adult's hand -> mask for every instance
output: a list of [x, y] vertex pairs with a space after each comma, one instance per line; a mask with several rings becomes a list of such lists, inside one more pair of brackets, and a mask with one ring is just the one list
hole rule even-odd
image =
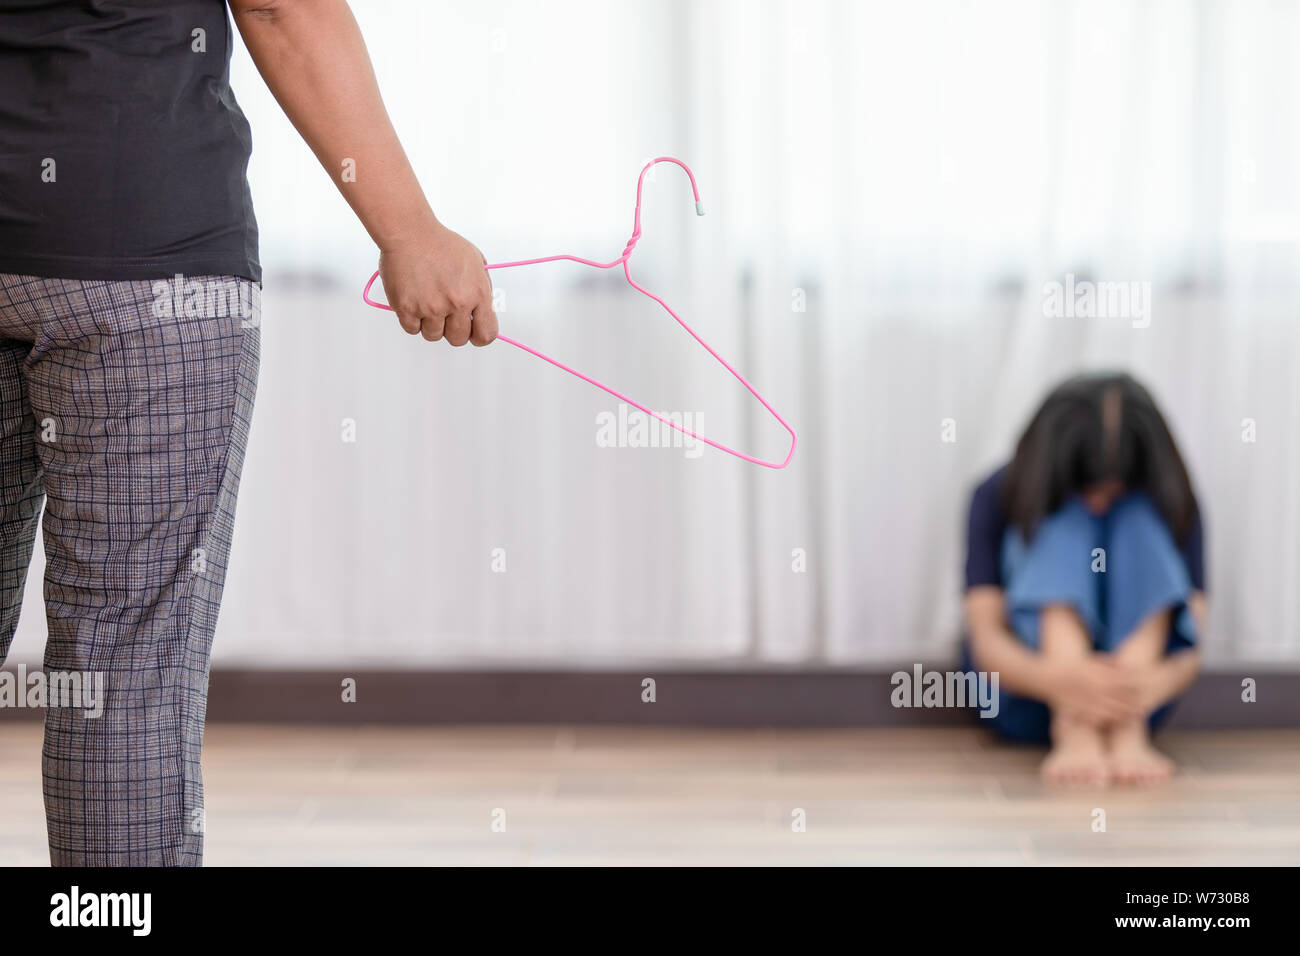
[[394, 243], [380, 251], [380, 273], [389, 305], [395, 310], [401, 327], [410, 334], [421, 334], [428, 342], [445, 338], [449, 344], [458, 347], [470, 342], [477, 346], [488, 345], [498, 336], [498, 321], [492, 302], [492, 289], [482, 253], [465, 238], [438, 223], [412, 239]]

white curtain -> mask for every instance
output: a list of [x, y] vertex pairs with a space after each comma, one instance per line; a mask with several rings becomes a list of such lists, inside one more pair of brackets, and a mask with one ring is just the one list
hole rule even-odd
[[[951, 655], [958, 641], [963, 520], [971, 485], [1006, 458], [1033, 405], [1055, 380], [1082, 367], [1125, 366], [1153, 388], [1186, 452], [1207, 518], [1213, 621], [1206, 648], [1214, 666], [1293, 664], [1300, 656], [1300, 495], [1297, 472], [1300, 246], [1300, 12], [1283, 2], [867, 2], [863, 0], [546, 0], [356, 0], [392, 116], [438, 214], [497, 261], [563, 252], [612, 260], [629, 236], [636, 174], [650, 156], [677, 155], [695, 169], [708, 215], [698, 220], [681, 170], [660, 165], [647, 186], [643, 235], [632, 269], [740, 368], [800, 432], [800, 451], [785, 472], [755, 468], [709, 449], [599, 447], [596, 417], [617, 402], [509, 346], [457, 351], [408, 338], [358, 297], [376, 259], [371, 244], [270, 98], [241, 48], [234, 87], [254, 129], [253, 182], [266, 269], [263, 370], [215, 664], [255, 666], [625, 666], [633, 664], [871, 666]], [[505, 330], [661, 409], [701, 415], [704, 433], [778, 459], [786, 433], [657, 307], [608, 274], [566, 264], [495, 273]], [[1150, 319], [1051, 317], [1044, 284], [1079, 280], [1151, 283]], [[36, 582], [17, 647], [40, 654]]]

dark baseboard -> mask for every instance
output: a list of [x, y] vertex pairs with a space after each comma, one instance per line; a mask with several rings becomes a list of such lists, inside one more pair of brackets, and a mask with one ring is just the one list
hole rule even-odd
[[[897, 708], [891, 705], [891, 672], [754, 670], [749, 672], [647, 670], [635, 672], [489, 671], [455, 672], [216, 670], [211, 677], [207, 719], [213, 722], [282, 722], [316, 724], [612, 724], [654, 726], [781, 727], [842, 726], [953, 726], [978, 722], [970, 711], [947, 708]], [[1169, 725], [1186, 729], [1216, 729], [1300, 726], [1300, 673], [1258, 673], [1202, 675], [1181, 701]], [[3, 708], [0, 719], [40, 719], [42, 711], [29, 708]], [[1242, 703], [1241, 681], [1246, 675], [1256, 679], [1258, 701]], [[655, 680], [655, 703], [642, 702], [642, 681], [649, 676]], [[356, 702], [342, 703], [344, 677], [356, 680]]]
[[[350, 674], [358, 683], [355, 703], [340, 703], [342, 673], [219, 671], [212, 675], [208, 718], [218, 721], [301, 721], [315, 723], [514, 723], [706, 726], [937, 726], [965, 724], [974, 719], [971, 712], [949, 708], [897, 708], [891, 705], [891, 672], [795, 671], [673, 671], [651, 669], [635, 672], [499, 672], [367, 672]], [[1241, 674], [1204, 674], [1181, 701], [1169, 725], [1184, 728], [1300, 727], [1300, 673], [1253, 674], [1259, 699], [1252, 704], [1241, 701]], [[649, 676], [655, 680], [655, 703], [642, 702], [642, 681]]]

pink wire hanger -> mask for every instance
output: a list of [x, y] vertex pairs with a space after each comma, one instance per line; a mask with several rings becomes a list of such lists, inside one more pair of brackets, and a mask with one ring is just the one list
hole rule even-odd
[[[561, 255], [484, 265], [487, 270], [508, 268], [564, 260], [572, 261], [596, 268], [607, 269], [621, 265], [628, 283], [635, 289], [656, 302], [688, 333], [744, 386], [790, 435], [791, 443], [786, 456], [779, 463], [756, 458], [692, 431], [608, 386], [520, 342], [500, 334], [498, 339], [539, 358], [629, 404], [672, 428], [728, 454], [757, 465], [775, 469], [784, 469], [792, 459], [797, 442], [796, 432], [747, 380], [692, 329], [666, 302], [637, 283], [631, 278], [628, 261], [641, 235], [641, 207], [643, 182], [647, 172], [658, 163], [669, 162], [680, 166], [687, 174], [694, 195], [697, 215], [705, 215], [694, 175], [685, 163], [672, 157], [657, 157], [645, 165], [638, 179], [633, 232], [620, 257], [608, 263], [601, 263], [570, 255]], [[363, 289], [363, 300], [372, 307], [394, 311], [389, 305], [370, 299], [369, 292], [380, 274], [377, 270]]]

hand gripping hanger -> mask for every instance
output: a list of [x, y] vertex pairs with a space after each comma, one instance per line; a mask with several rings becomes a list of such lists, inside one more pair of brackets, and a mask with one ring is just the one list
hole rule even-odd
[[[537, 357], [625, 402], [665, 424], [730, 455], [757, 465], [775, 469], [784, 469], [792, 459], [797, 442], [796, 432], [747, 380], [706, 342], [665, 302], [632, 279], [628, 263], [631, 255], [641, 236], [641, 212], [642, 188], [646, 174], [655, 165], [662, 162], [674, 163], [685, 171], [691, 183], [697, 215], [705, 215], [694, 175], [685, 163], [672, 157], [659, 157], [650, 161], [642, 170], [638, 179], [633, 232], [620, 257], [608, 263], [601, 263], [570, 255], [557, 255], [519, 261], [485, 264], [487, 270], [509, 268], [563, 260], [573, 261], [599, 269], [608, 269], [621, 265], [627, 281], [633, 288], [658, 303], [693, 338], [747, 389], [790, 435], [791, 443], [786, 456], [779, 462], [758, 459], [690, 430], [606, 385], [520, 342], [500, 334], [498, 339]], [[391, 307], [370, 298], [368, 294], [380, 274], [377, 270], [363, 289], [363, 300], [373, 307], [394, 311]]]

